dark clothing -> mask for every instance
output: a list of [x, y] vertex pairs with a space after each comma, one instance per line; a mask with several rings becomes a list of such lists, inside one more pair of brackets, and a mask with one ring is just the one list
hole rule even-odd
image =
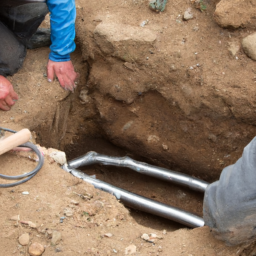
[[46, 0], [1, 0], [0, 3], [0, 7], [4, 6], [7, 7], [12, 7], [19, 6], [24, 4], [33, 3], [40, 3], [44, 2], [45, 4]]
[[219, 181], [215, 182], [207, 187], [204, 199], [204, 218], [205, 224], [211, 228], [215, 237], [224, 241], [230, 245], [236, 245], [256, 239], [256, 136], [244, 149], [243, 155], [235, 164], [227, 167], [222, 172]]
[[0, 60], [0, 75], [6, 76], [8, 75], [12, 75], [17, 72], [20, 67], [21, 67], [26, 55], [26, 45], [29, 40], [36, 31], [39, 26], [44, 19], [46, 14], [48, 13], [48, 9], [46, 3], [31, 3], [18, 6], [12, 7], [1, 6], [0, 11], [0, 31], [1, 37]]

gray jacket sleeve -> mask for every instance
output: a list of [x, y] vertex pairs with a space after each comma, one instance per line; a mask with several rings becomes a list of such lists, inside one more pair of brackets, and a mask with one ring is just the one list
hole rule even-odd
[[209, 185], [206, 190], [204, 198], [204, 203], [203, 207], [205, 224], [211, 228], [215, 237], [224, 241], [230, 245], [236, 245], [256, 239], [256, 136], [244, 149], [242, 157], [234, 164], [223, 169], [219, 180]]

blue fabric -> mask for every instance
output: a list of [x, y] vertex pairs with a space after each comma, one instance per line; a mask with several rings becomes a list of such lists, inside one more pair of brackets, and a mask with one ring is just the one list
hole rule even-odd
[[75, 25], [76, 13], [75, 0], [47, 0], [47, 5], [49, 9], [50, 13], [51, 27], [51, 41], [52, 43], [50, 47], [51, 51], [49, 57], [49, 59], [56, 62], [69, 61], [70, 59], [70, 53], [74, 51], [76, 47], [74, 40], [75, 38]]

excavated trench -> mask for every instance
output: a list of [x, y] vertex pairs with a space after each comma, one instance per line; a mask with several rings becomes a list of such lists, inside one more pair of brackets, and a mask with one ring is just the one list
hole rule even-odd
[[[61, 102], [57, 109], [53, 120], [49, 120], [45, 123], [40, 125], [36, 130], [38, 142], [44, 146], [57, 148], [65, 152], [69, 161], [83, 155], [90, 151], [95, 151], [102, 154], [119, 157], [124, 156], [128, 156], [136, 160], [155, 165], [151, 159], [146, 159], [134, 154], [127, 150], [119, 147], [111, 143], [101, 128], [98, 115], [95, 111], [95, 107], [92, 100], [89, 105], [86, 105], [87, 111], [91, 113], [85, 118], [80, 117], [81, 112], [85, 107], [77, 98], [78, 95], [72, 95]], [[202, 211], [203, 193], [195, 192], [183, 187], [170, 183], [140, 174], [127, 168], [97, 165], [93, 165], [88, 167], [83, 167], [83, 171], [89, 175], [96, 175], [96, 178], [111, 184], [115, 186], [168, 205], [176, 207], [202, 217]], [[136, 210], [131, 208], [131, 214], [139, 224], [161, 230], [165, 229], [169, 230], [175, 230], [184, 226], [169, 220]], [[48, 127], [49, 122], [53, 128], [50, 131]], [[85, 89], [80, 87], [78, 91], [82, 91]], [[73, 111], [76, 107], [76, 112]]]
[[[81, 60], [81, 53], [79, 47], [73, 57], [76, 67], [80, 75], [80, 80], [77, 88], [74, 94], [70, 94], [57, 103], [54, 115], [48, 115], [48, 118], [34, 129], [37, 135], [37, 141], [41, 146], [56, 148], [65, 152], [69, 161], [85, 154], [90, 151], [95, 151], [105, 155], [121, 157], [128, 156], [136, 160], [156, 165], [154, 159], [141, 157], [144, 152], [133, 152], [112, 143], [106, 133], [102, 126], [102, 121], [96, 105], [95, 94], [95, 89], [86, 87], [90, 72], [90, 68], [88, 63]], [[87, 175], [96, 175], [96, 178], [131, 192], [171, 206], [176, 207], [202, 217], [202, 212], [203, 194], [186, 188], [138, 173], [127, 168], [97, 165], [82, 168]], [[131, 214], [138, 223], [152, 228], [161, 230], [165, 229], [170, 230], [175, 230], [183, 226], [172, 221], [133, 209], [131, 209]], [[166, 163], [159, 167], [168, 168]]]

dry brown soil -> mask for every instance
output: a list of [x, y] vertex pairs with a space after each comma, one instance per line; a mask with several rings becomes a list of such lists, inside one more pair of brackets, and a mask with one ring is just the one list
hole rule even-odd
[[[228, 30], [220, 28], [213, 19], [216, 2], [205, 1], [207, 9], [202, 13], [188, 1], [169, 1], [165, 13], [157, 14], [148, 9], [148, 1], [132, 0], [89, 1], [77, 0], [77, 49], [71, 57], [76, 69], [80, 74], [80, 80], [74, 94], [62, 90], [56, 81], [49, 85], [45, 76], [49, 48], [29, 50], [23, 67], [17, 74], [9, 78], [20, 98], [11, 111], [0, 113], [0, 126], [17, 130], [26, 127], [33, 131], [33, 140], [43, 146], [64, 150], [70, 160], [91, 150], [114, 156], [129, 156], [139, 160], [160, 165], [212, 181], [216, 179], [223, 167], [234, 162], [240, 155], [243, 148], [255, 134], [254, 105], [254, 62], [246, 57], [240, 49], [237, 54], [239, 61], [228, 51], [229, 41], [238, 42], [242, 37], [251, 33], [249, 29]], [[0, 255], [28, 255], [28, 246], [21, 246], [17, 240], [22, 233], [29, 233], [30, 243], [39, 242], [45, 247], [44, 255], [126, 255], [126, 248], [131, 245], [137, 246], [134, 255], [184, 255], [188, 256], [233, 255], [254, 255], [254, 245], [229, 247], [213, 238], [208, 227], [189, 229], [174, 222], [126, 208], [111, 195], [96, 189], [65, 172], [47, 156], [43, 168], [31, 181], [17, 187], [0, 189]], [[89, 174], [95, 174], [100, 179], [133, 192], [167, 204], [175, 206], [201, 216], [203, 195], [120, 168], [93, 166], [83, 170]], [[145, 20], [150, 21], [144, 27], [157, 36], [154, 42], [146, 45], [136, 42], [128, 42], [126, 47], [136, 46], [124, 53], [123, 42], [109, 41], [95, 28], [100, 24], [119, 24], [138, 27]], [[0, 156], [1, 173], [11, 175], [26, 172], [33, 169], [36, 163], [27, 157], [17, 156], [14, 152]], [[140, 237], [144, 233], [153, 233], [161, 237], [153, 243], [146, 242]], [[182, 21], [182, 15], [188, 7], [192, 8], [194, 20]], [[50, 243], [53, 231], [61, 232], [61, 239], [57, 245]], [[37, 224], [34, 228], [27, 226], [26, 220]], [[10, 219], [17, 214], [21, 222]], [[49, 17], [42, 26], [49, 27]], [[86, 98], [81, 97], [81, 91], [85, 92]], [[28, 191], [29, 195], [22, 195], [23, 191]], [[199, 67], [190, 68], [198, 63]], [[129, 85], [130, 76], [133, 80]]]

